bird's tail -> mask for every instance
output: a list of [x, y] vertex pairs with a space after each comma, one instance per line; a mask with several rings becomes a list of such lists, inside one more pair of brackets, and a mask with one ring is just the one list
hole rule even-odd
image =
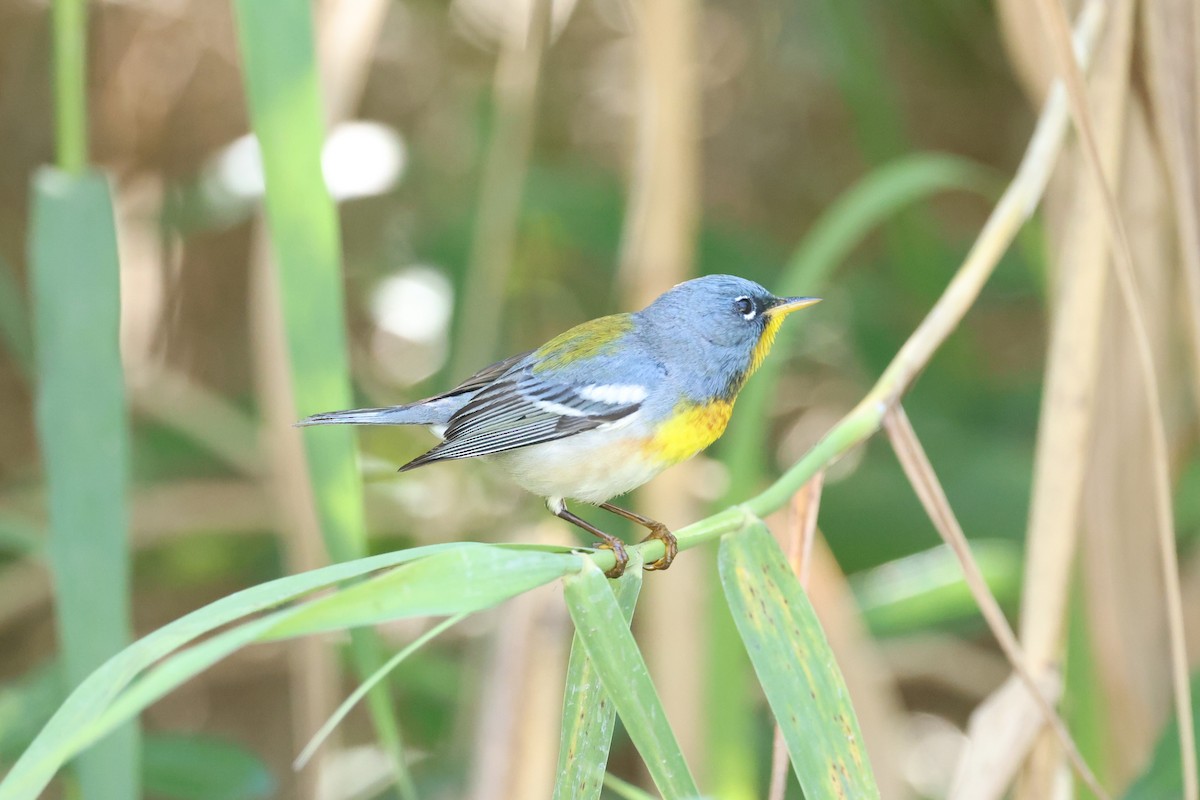
[[453, 398], [445, 398], [392, 407], [361, 409], [327, 412], [314, 415], [295, 423], [296, 427], [332, 424], [374, 425], [405, 425], [410, 424], [435, 426], [446, 424], [453, 413], [463, 403]]

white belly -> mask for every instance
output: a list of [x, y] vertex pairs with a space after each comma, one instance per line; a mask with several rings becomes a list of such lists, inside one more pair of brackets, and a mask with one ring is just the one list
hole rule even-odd
[[500, 453], [488, 458], [506, 470], [517, 483], [528, 491], [546, 498], [562, 498], [597, 504], [637, 488], [661, 472], [668, 465], [647, 459], [643, 453], [641, 440], [635, 437], [621, 437], [610, 429], [596, 429], [555, 441]]

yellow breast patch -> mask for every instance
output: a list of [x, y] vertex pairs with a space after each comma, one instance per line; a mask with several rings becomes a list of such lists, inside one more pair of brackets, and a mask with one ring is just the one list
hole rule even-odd
[[702, 405], [684, 402], [677, 405], [671, 418], [658, 428], [657, 432], [643, 443], [643, 452], [648, 456], [673, 464], [686, 460], [710, 445], [722, 435], [732, 414], [733, 400], [718, 400]]
[[533, 368], [534, 373], [566, 366], [577, 361], [611, 352], [620, 338], [632, 328], [633, 324], [630, 314], [617, 314], [591, 320], [574, 327], [554, 338], [537, 350], [535, 354], [539, 361]]

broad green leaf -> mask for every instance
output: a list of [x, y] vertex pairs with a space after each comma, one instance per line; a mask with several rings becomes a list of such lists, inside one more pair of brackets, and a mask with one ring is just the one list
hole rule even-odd
[[287, 602], [315, 590], [325, 588], [362, 575], [456, 548], [487, 547], [472, 543], [445, 543], [378, 555], [278, 579], [237, 592], [201, 608], [147, 635], [108, 660], [73, 691], [0, 784], [0, 800], [36, 797], [60, 767], [89, 743], [80, 733], [103, 713], [136, 676], [180, 647], [235, 620]]
[[780, 548], [765, 526], [759, 521], [742, 531], [722, 537], [719, 555], [720, 579], [735, 620], [772, 711], [783, 732], [794, 770], [806, 797], [866, 800], [879, 796], [847, 689], [812, 607]]
[[[587, 657], [577, 631], [572, 643], [565, 688], [557, 773], [554, 795], [555, 800], [593, 800], [599, 797], [605, 777], [616, 716], [616, 711], [598, 676], [596, 668]], [[633, 550], [624, 575], [612, 585], [626, 626], [630, 623], [642, 584], [642, 561], [639, 551]]]
[[[49, 503], [48, 561], [56, 590], [55, 606], [64, 679], [73, 687], [125, 645], [131, 636], [127, 500], [128, 438], [123, 375], [119, 349], [119, 269], [115, 225], [107, 181], [100, 173], [69, 174], [45, 167], [34, 178], [30, 254], [36, 361], [36, 419]], [[83, 798], [134, 798], [138, 793], [138, 744], [136, 728], [131, 724], [78, 761]]]
[[[1124, 800], [1164, 800], [1183, 797], [1183, 777], [1178, 719], [1173, 717], [1160, 736], [1149, 765], [1124, 796]], [[1195, 672], [1191, 680], [1191, 690], [1194, 726], [1196, 741], [1200, 742], [1200, 672]], [[1196, 755], [1200, 758], [1200, 746]]]
[[576, 629], [578, 640], [622, 720], [628, 735], [641, 755], [652, 778], [665, 800], [696, 797], [699, 793], [650, 678], [646, 665], [608, 581], [595, 563], [588, 559], [580, 573], [564, 578], [565, 598]]
[[579, 570], [585, 558], [581, 556], [481, 545], [469, 548], [457, 548], [426, 558], [406, 567], [386, 573], [332, 595], [315, 600], [271, 629], [270, 638], [285, 638], [317, 632], [379, 623], [410, 616], [451, 615], [475, 612]]
[[146, 792], [152, 795], [177, 800], [251, 800], [273, 796], [277, 789], [276, 782], [261, 759], [246, 749], [233, 743], [209, 737], [160, 733], [145, 736], [143, 753], [143, 779]]

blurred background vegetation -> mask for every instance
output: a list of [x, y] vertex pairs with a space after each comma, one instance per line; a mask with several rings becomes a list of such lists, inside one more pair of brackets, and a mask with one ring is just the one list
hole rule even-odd
[[[338, 259], [338, 228], [310, 215], [286, 152], [258, 153], [247, 104], [253, 34], [265, 25], [212, 0], [93, 1], [77, 56], [86, 63], [87, 159], [108, 174], [119, 256], [120, 346], [129, 428], [128, 528], [132, 629], [138, 635], [241, 587], [353, 555], [450, 540], [572, 542], [572, 534], [485, 464], [442, 465], [398, 478], [393, 470], [431, 444], [424, 430], [364, 430], [359, 437], [367, 538], [304, 469], [305, 450], [288, 423], [333, 395], [347, 354], [355, 405], [390, 405], [438, 392], [494, 358], [527, 349], [584, 319], [636, 306], [689, 275], [729, 271], [778, 289], [789, 264], [824, 259], [823, 303], [774, 352], [781, 370], [760, 417], [737, 421], [714, 450], [646, 491], [640, 507], [677, 528], [748, 494], [800, 456], [864, 394], [946, 285], [1026, 146], [1051, 62], [1015, 3], [974, 0], [553, 1], [322, 0], [312, 7], [326, 140], [321, 161], [340, 225], [340, 281], [276, 285], [262, 202], [273, 230], [319, 231], [293, 255], [320, 271], [322, 247]], [[878, 440], [847, 456], [827, 474], [812, 595], [851, 688], [884, 797], [944, 797], [950, 787], [970, 714], [1010, 673], [890, 449]], [[66, 585], [48, 543], [45, 438], [36, 425], [38, 292], [72, 294], [71, 287], [35, 281], [31, 188], [37, 168], [57, 160], [52, 13], [45, 3], [0, 0], [0, 634], [0, 770], [12, 763], [69, 689], [55, 622], [55, 596], [124, 593], [124, 578], [87, 565]], [[1104, 334], [1077, 518], [1084, 543], [1067, 594], [1065, 714], [1105, 784], [1121, 791], [1148, 768], [1171, 711], [1162, 583], [1140, 480], [1141, 407], [1127, 395], [1137, 373], [1122, 339], [1115, 289], [1101, 290]], [[932, 361], [906, 402], [994, 592], [1015, 620], [1026, 586], [1025, 544], [1056, 273], [1052, 253], [1076, 235], [1070, 191], [1081, 164], [1069, 153], [1044, 216], [1034, 217], [963, 324]], [[243, 650], [144, 713], [141, 780], [150, 797], [389, 797], [391, 772], [366, 711], [356, 711], [313, 765], [294, 773], [291, 758], [355, 682], [353, 664], [413, 639], [417, 625], [381, 626], [379, 641], [309, 640]], [[523, 798], [549, 796], [570, 627], [560, 598], [547, 589], [461, 624], [394, 672], [385, 703], [402, 721], [421, 797]], [[1131, 215], [1161, 379], [1192, 662], [1200, 641], [1200, 493], [1194, 360], [1186, 321], [1197, 316], [1184, 276], [1195, 255], [1175, 234], [1169, 190], [1176, 158], [1131, 49], [1105, 45], [1119, 51], [1122, 203]], [[729, 639], [709, 549], [688, 552], [671, 572], [650, 576], [635, 628], [690, 763], [716, 798], [763, 797], [771, 751], [770, 719]], [[103, 358], [103, 328], [67, 343], [79, 361]], [[617, 739], [611, 771], [641, 782], [636, 755]]]

